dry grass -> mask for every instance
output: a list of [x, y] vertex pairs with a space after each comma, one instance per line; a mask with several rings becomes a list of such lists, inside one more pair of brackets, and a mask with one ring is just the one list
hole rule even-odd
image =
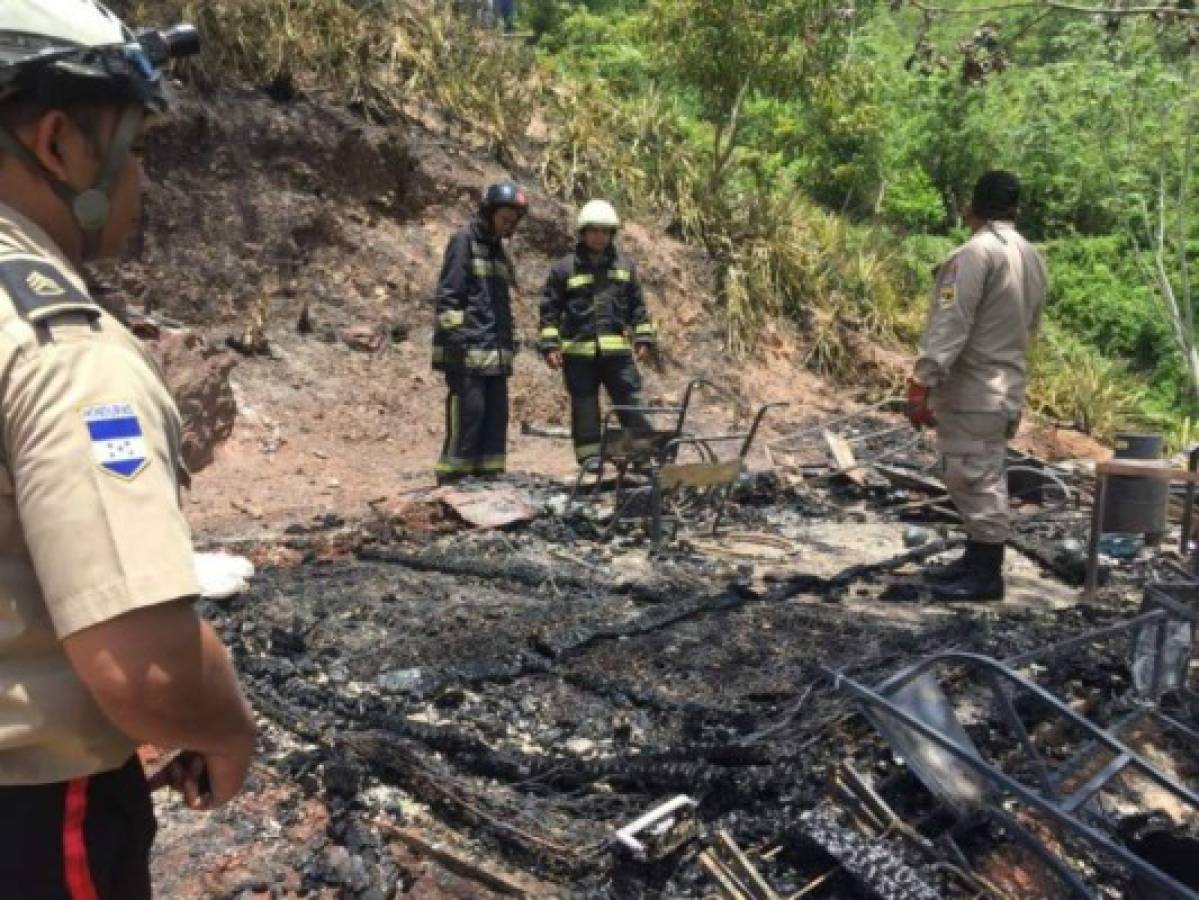
[[1038, 343], [1032, 359], [1032, 378], [1029, 394], [1029, 404], [1034, 411], [1105, 441], [1129, 425], [1142, 398], [1143, 386], [1122, 363], [1104, 358], [1094, 350], [1071, 341], [1050, 328]]
[[187, 77], [207, 86], [241, 82], [285, 92], [324, 94], [359, 109], [375, 120], [392, 121], [415, 113], [428, 103], [466, 132], [481, 139], [499, 159], [511, 158], [537, 105], [543, 82], [531, 53], [519, 44], [480, 32], [450, 14], [445, 4], [418, 0], [376, 0], [370, 3], [347, 0], [132, 0], [127, 5], [131, 19], [141, 22], [188, 20], [196, 24], [204, 37], [204, 53], [181, 69]]
[[905, 296], [896, 265], [876, 244], [875, 234], [852, 227], [844, 220], [794, 196], [784, 199], [770, 198], [746, 209], [743, 222], [724, 238], [720, 256], [726, 260], [724, 290], [732, 349], [748, 351], [767, 316], [786, 316], [800, 323], [808, 338], [808, 366], [837, 379], [853, 376], [855, 357], [848, 339], [850, 332], [864, 333], [884, 343], [908, 342], [915, 336], [922, 310]]
[[578, 203], [595, 196], [607, 197], [631, 214], [667, 219], [680, 232], [693, 236], [701, 226], [701, 212], [693, 197], [700, 178], [700, 157], [678, 130], [677, 116], [659, 94], [651, 94], [634, 101], [618, 102], [600, 82], [569, 82], [560, 80], [547, 97], [546, 110], [551, 126], [540, 169], [542, 183], [553, 194]]

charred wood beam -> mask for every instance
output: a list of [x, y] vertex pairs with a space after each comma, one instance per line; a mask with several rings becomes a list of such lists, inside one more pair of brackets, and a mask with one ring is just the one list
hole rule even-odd
[[595, 866], [578, 848], [543, 834], [536, 834], [485, 808], [483, 801], [470, 797], [457, 785], [429, 770], [417, 748], [392, 736], [373, 732], [347, 734], [339, 743], [342, 748], [390, 779], [401, 785], [452, 821], [461, 822], [486, 833], [506, 852], [558, 874], [574, 877]]
[[712, 795], [723, 808], [782, 794], [794, 787], [803, 770], [803, 747], [748, 747], [736, 741], [712, 744], [686, 743], [661, 753], [629, 755], [590, 760], [558, 756], [547, 757], [510, 750], [495, 750], [479, 739], [453, 728], [429, 726], [375, 709], [368, 711], [315, 688], [290, 692], [286, 700], [271, 687], [249, 685], [250, 694], [257, 710], [284, 728], [326, 748], [327, 752], [344, 754], [346, 745], [338, 736], [349, 730], [372, 734], [370, 742], [354, 744], [354, 756], [377, 773], [386, 773], [389, 759], [394, 771], [397, 759], [426, 760], [428, 749], [440, 751], [457, 771], [505, 782], [518, 787], [532, 783], [562, 791], [588, 789], [599, 783], [615, 788], [648, 793], [686, 792]]
[[748, 599], [761, 599], [760, 595], [747, 588], [734, 587], [719, 594], [689, 598], [672, 604], [655, 606], [628, 622], [581, 626], [567, 631], [552, 638], [539, 638], [534, 641], [534, 646], [538, 651], [555, 660], [577, 653], [597, 643], [644, 635], [679, 623], [689, 619], [712, 613], [723, 612], [741, 605]]
[[853, 583], [864, 578], [885, 574], [908, 564], [920, 562], [964, 544], [964, 538], [950, 538], [932, 542], [880, 561], [851, 566], [832, 576], [823, 576], [805, 573], [798, 573], [778, 581], [767, 594], [766, 599], [773, 602], [785, 600], [800, 594], [811, 593], [835, 598]]
[[411, 828], [402, 828], [385, 821], [374, 819], [370, 823], [393, 836], [411, 850], [435, 860], [444, 868], [462, 877], [475, 881], [504, 896], [527, 897], [531, 895], [529, 888], [513, 879], [490, 870], [459, 853], [454, 852], [429, 840], [422, 834]]

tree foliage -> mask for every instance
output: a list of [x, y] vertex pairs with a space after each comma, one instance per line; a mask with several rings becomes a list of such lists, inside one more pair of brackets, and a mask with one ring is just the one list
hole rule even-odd
[[[757, 310], [778, 310], [804, 321], [823, 347], [837, 330], [825, 314], [850, 327], [910, 339], [913, 318], [924, 305], [929, 266], [964, 236], [959, 216], [977, 175], [998, 165], [1016, 170], [1025, 184], [1022, 229], [1046, 247], [1053, 284], [1036, 404], [1049, 414], [1104, 431], [1134, 407], [1141, 416], [1169, 417], [1192, 408], [1185, 358], [1194, 299], [1186, 264], [1194, 265], [1199, 247], [1199, 223], [1184, 214], [1198, 202], [1195, 178], [1184, 184], [1182, 160], [1196, 88], [1185, 67], [1195, 50], [1191, 19], [1161, 7], [1158, 14], [1081, 15], [1035, 0], [1008, 5], [976, 0], [944, 13], [922, 0], [847, 15], [823, 0], [627, 0], [604, 10], [589, 0], [552, 35], [554, 57], [605, 82], [623, 104], [649, 96], [676, 118], [675, 139], [693, 142], [689, 165], [701, 187], [690, 181], [691, 227], [725, 264], [725, 304], [738, 333], [756, 328]], [[794, 254], [804, 239], [846, 258], [822, 271], [870, 271], [869, 279], [821, 281]], [[796, 198], [799, 194], [848, 219], [843, 226], [861, 239], [829, 238], [837, 229], [811, 225], [816, 212]]]
[[712, 163], [712, 187], [718, 189], [729, 169], [744, 124], [742, 114], [745, 102], [756, 93], [787, 101], [800, 95], [810, 75], [835, 58], [840, 42], [841, 24], [831, 0], [650, 0], [648, 14], [653, 36], [673, 78], [697, 97], [701, 113], [713, 126]]
[[[1083, 0], [971, 0], [947, 13], [921, 0], [881, 8], [832, 0], [521, 0], [523, 26], [539, 33], [536, 56], [519, 43], [474, 31], [433, 1], [275, 0], [114, 0], [138, 21], [196, 17], [213, 49], [181, 72], [198, 83], [235, 79], [276, 92], [326, 92], [377, 121], [401, 118], [414, 101], [435, 103], [458, 135], [500, 160], [535, 162], [547, 187], [574, 201], [602, 193], [709, 249], [722, 275], [720, 296], [734, 347], [749, 347], [767, 314], [792, 316], [810, 337], [812, 366], [848, 372], [854, 336], [911, 344], [926, 300], [930, 268], [965, 236], [958, 215], [976, 175], [998, 165], [1016, 170], [1025, 183], [1022, 228], [1047, 249], [1053, 285], [1034, 401], [1042, 411], [1104, 431], [1132, 407], [1173, 427], [1177, 440], [1197, 433], [1194, 269], [1199, 260], [1199, 178], [1193, 174], [1199, 95], [1191, 66], [1199, 45], [1193, 0], [1168, 0], [1146, 13], [1127, 3], [1100, 16], [1061, 9]], [[546, 137], [531, 139], [533, 120]]]

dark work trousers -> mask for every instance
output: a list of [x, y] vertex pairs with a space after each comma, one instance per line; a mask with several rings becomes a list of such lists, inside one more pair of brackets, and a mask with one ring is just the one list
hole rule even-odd
[[31, 786], [0, 786], [0, 895], [6, 900], [152, 900], [149, 857], [157, 826], [141, 762], [135, 757], [118, 770], [65, 782]]
[[[601, 440], [601, 424], [599, 390], [602, 384], [614, 406], [643, 406], [641, 378], [631, 354], [588, 357], [565, 356], [564, 365], [565, 380], [571, 403], [571, 431], [576, 457], [580, 463], [599, 454]], [[652, 426], [643, 413], [618, 413], [623, 426], [634, 431], [650, 431]]]
[[502, 23], [506, 31], [510, 32], [514, 30], [515, 26], [516, 10], [516, 0], [494, 0], [494, 8], [496, 16]]
[[450, 482], [469, 475], [490, 475], [503, 473], [506, 468], [506, 445], [508, 422], [508, 392], [506, 376], [484, 376], [458, 371], [446, 373], [448, 392], [445, 405], [446, 435], [442, 453], [435, 470], [439, 483]]

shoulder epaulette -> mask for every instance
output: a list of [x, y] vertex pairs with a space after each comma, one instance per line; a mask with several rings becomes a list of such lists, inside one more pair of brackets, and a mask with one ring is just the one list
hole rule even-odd
[[30, 322], [37, 324], [69, 312], [82, 313], [95, 319], [101, 315], [100, 307], [72, 282], [51, 262], [30, 255], [0, 254], [0, 283], [12, 300], [18, 312]]

